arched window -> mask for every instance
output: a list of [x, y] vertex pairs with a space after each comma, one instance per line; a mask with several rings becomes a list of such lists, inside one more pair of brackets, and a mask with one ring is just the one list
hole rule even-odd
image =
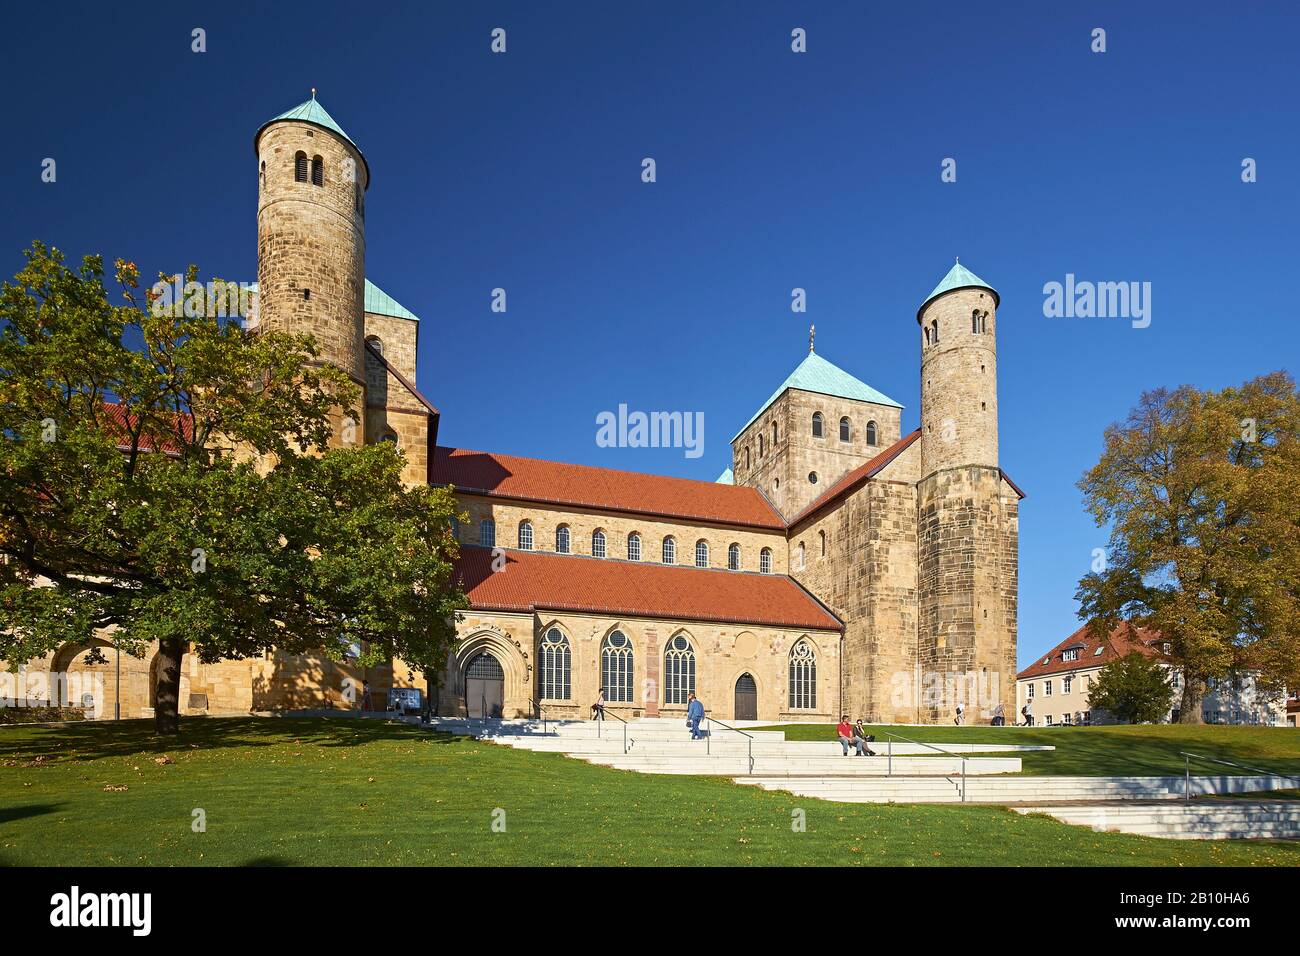
[[627, 541], [627, 559], [633, 561], [639, 561], [642, 559], [641, 538], [638, 533], [634, 532], [629, 534]]
[[531, 523], [527, 520], [520, 522], [518, 533], [518, 546], [520, 550], [531, 551], [533, 548], [533, 529]]
[[385, 431], [378, 439], [379, 442], [391, 442], [400, 446], [400, 443], [397, 435], [391, 431]]
[[602, 530], [597, 529], [593, 533], [591, 551], [593, 557], [602, 558], [606, 558], [606, 536]]
[[851, 439], [851, 424], [848, 417], [842, 417], [839, 424], [839, 439], [843, 442], [849, 442]]
[[750, 450], [747, 446], [744, 451], [744, 468], [749, 469], [751, 465], [751, 461]]
[[877, 445], [877, 425], [875, 421], [869, 421], [866, 426], [866, 445], [873, 446]]
[[382, 355], [384, 350], [382, 340], [377, 336], [371, 335], [366, 337], [365, 342], [373, 348], [375, 352]]
[[778, 425], [774, 422], [772, 425], [772, 438], [771, 438], [774, 448], [778, 441]]
[[571, 538], [569, 529], [567, 525], [561, 525], [556, 529], [555, 546], [556, 553], [565, 554], [570, 553]]
[[826, 542], [827, 540], [825, 531], [823, 529], [819, 534], [820, 556], [825, 557], [826, 553]]
[[757, 454], [760, 459], [764, 454], [764, 437], [761, 433], [758, 436]]
[[696, 542], [695, 549], [695, 566], [698, 568], [707, 568], [709, 565], [709, 547], [705, 540], [701, 539]]
[[300, 151], [295, 154], [295, 182], [307, 182], [309, 177], [309, 171], [308, 158], [304, 152]]
[[728, 569], [734, 571], [740, 570], [741, 558], [741, 551], [739, 543], [731, 543], [728, 549]]
[[607, 702], [629, 703], [633, 701], [634, 656], [631, 642], [621, 631], [615, 630], [608, 635], [602, 648], [602, 685], [605, 691]]
[[823, 415], [819, 412], [815, 412], [812, 418], [812, 436], [818, 438], [823, 437]]
[[806, 550], [804, 542], [800, 542], [797, 547], [796, 552], [796, 566], [798, 570], [802, 570], [805, 568], [806, 560]]
[[792, 648], [789, 658], [789, 708], [794, 709], [812, 709], [817, 706], [816, 695], [816, 658], [812, 647], [807, 641], [800, 639]]
[[538, 657], [538, 665], [540, 676], [540, 695], [541, 699], [567, 700], [571, 698], [571, 648], [567, 637], [557, 628], [551, 627], [543, 636]]
[[318, 186], [323, 186], [323, 160], [319, 155], [312, 158], [311, 169], [311, 180], [313, 185]]
[[481, 546], [490, 548], [495, 547], [496, 539], [495, 521], [491, 518], [486, 518], [481, 521], [480, 525], [479, 542]]
[[772, 569], [772, 552], [770, 548], [763, 548], [760, 553], [760, 573], [771, 573]]
[[931, 340], [932, 344], [937, 344], [939, 341], [939, 331], [937, 319], [933, 319], [931, 325]]
[[695, 692], [695, 655], [689, 640], [685, 635], [679, 634], [672, 638], [665, 649], [664, 662], [664, 704], [686, 704], [689, 694]]
[[675, 540], [671, 537], [664, 537], [662, 547], [662, 563], [671, 565], [675, 563]]
[[972, 313], [972, 333], [983, 333], [987, 331], [986, 321], [988, 315], [987, 311], [974, 310]]
[[265, 186], [265, 182], [266, 164], [264, 160], [260, 164], [260, 172], [259, 176], [260, 184], [263, 188]]

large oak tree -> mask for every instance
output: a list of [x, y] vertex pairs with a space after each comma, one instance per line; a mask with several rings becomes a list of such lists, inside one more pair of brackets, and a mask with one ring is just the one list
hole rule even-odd
[[1160, 631], [1170, 645], [1169, 658], [1184, 674], [1179, 721], [1199, 724], [1207, 682], [1240, 669], [1259, 671], [1262, 688], [1271, 692], [1300, 681], [1300, 396], [1290, 375], [1280, 370], [1218, 392], [1185, 387], [1146, 392], [1124, 423], [1107, 427], [1102, 458], [1079, 482], [1088, 508], [1099, 526], [1109, 526], [1109, 548], [1102, 568], [1083, 577], [1079, 586], [1080, 613], [1102, 634], [1124, 619]]
[[138, 270], [120, 259], [115, 270], [125, 301], [111, 303], [100, 257], [89, 257], [74, 271], [57, 251], [36, 243], [15, 280], [0, 287], [0, 659], [21, 663], [112, 626], [112, 640], [136, 655], [158, 641], [156, 729], [176, 734], [182, 657], [192, 650], [204, 663], [255, 656], [271, 650], [340, 656], [359, 643], [364, 666], [399, 659], [429, 672], [445, 662], [463, 599], [453, 584], [453, 499], [447, 490], [402, 485], [402, 456], [393, 444], [328, 448], [332, 415], [356, 405], [359, 391], [340, 372], [318, 364], [310, 336], [248, 331], [241, 321], [208, 314], [209, 309], [158, 308], [151, 292], [137, 302]]

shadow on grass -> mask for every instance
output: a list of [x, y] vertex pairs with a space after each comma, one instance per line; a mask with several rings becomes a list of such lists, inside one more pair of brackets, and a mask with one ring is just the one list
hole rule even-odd
[[0, 731], [0, 760], [30, 760], [39, 756], [60, 763], [97, 760], [105, 757], [158, 754], [194, 749], [204, 750], [276, 746], [292, 743], [328, 747], [357, 747], [383, 741], [407, 741], [422, 739], [449, 744], [454, 737], [404, 723], [374, 719], [352, 719], [256, 717], [182, 717], [179, 736], [166, 738], [155, 734], [153, 720], [106, 721], [43, 727], [27, 726]]
[[7, 823], [29, 818], [54, 813], [62, 804], [29, 804], [25, 805], [6, 807], [0, 807], [0, 824]]

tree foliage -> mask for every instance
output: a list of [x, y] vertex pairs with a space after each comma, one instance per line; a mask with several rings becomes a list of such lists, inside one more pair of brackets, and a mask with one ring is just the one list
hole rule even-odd
[[1081, 613], [1100, 635], [1124, 620], [1160, 631], [1184, 677], [1181, 722], [1199, 723], [1206, 682], [1239, 669], [1258, 670], [1262, 688], [1273, 691], [1300, 678], [1300, 400], [1292, 377], [1280, 370], [1216, 393], [1185, 386], [1145, 393], [1124, 423], [1107, 427], [1102, 458], [1078, 483], [1098, 525], [1110, 527], [1107, 566], [1082, 578], [1078, 591]]
[[455, 634], [454, 612], [465, 603], [453, 584], [453, 499], [447, 490], [402, 485], [402, 456], [392, 443], [330, 448], [331, 416], [356, 404], [359, 391], [340, 371], [319, 364], [311, 337], [275, 331], [249, 332], [240, 322], [138, 303], [136, 267], [119, 259], [116, 272], [126, 303], [111, 304], [100, 257], [88, 256], [77, 271], [65, 266], [60, 252], [35, 243], [15, 281], [0, 288], [0, 615], [0, 659], [23, 662], [111, 626], [122, 649], [138, 654], [159, 641], [158, 730], [175, 733], [181, 657], [190, 650], [205, 662], [258, 655], [270, 650], [340, 656], [355, 642], [363, 645], [363, 666], [399, 659], [424, 670], [441, 666]]
[[1154, 723], [1163, 720], [1170, 711], [1174, 693], [1169, 672], [1158, 659], [1133, 650], [1128, 654], [1105, 665], [1094, 679], [1089, 695], [1089, 705], [1094, 712], [1103, 710], [1125, 723]]

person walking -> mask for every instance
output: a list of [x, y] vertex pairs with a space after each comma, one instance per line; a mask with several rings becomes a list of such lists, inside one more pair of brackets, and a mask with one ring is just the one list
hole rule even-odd
[[604, 714], [606, 702], [605, 693], [605, 689], [602, 687], [599, 692], [598, 698], [591, 708], [592, 715], [592, 719], [602, 720], [606, 719]]
[[992, 726], [1005, 726], [1004, 708], [1003, 705], [1000, 701], [994, 708], [992, 719]]
[[962, 703], [958, 702], [956, 706], [954, 722], [956, 726], [962, 726], [964, 719], [964, 706]]
[[691, 731], [691, 740], [703, 739], [703, 735], [700, 731], [699, 726], [705, 715], [705, 709], [700, 701], [692, 691], [688, 696], [687, 721]]
[[370, 711], [370, 685], [368, 680], [363, 681], [361, 708], [362, 713]]
[[1032, 704], [1032, 700], [1027, 700], [1022, 709], [1021, 713], [1025, 720], [1025, 726], [1029, 727], [1033, 726]]

